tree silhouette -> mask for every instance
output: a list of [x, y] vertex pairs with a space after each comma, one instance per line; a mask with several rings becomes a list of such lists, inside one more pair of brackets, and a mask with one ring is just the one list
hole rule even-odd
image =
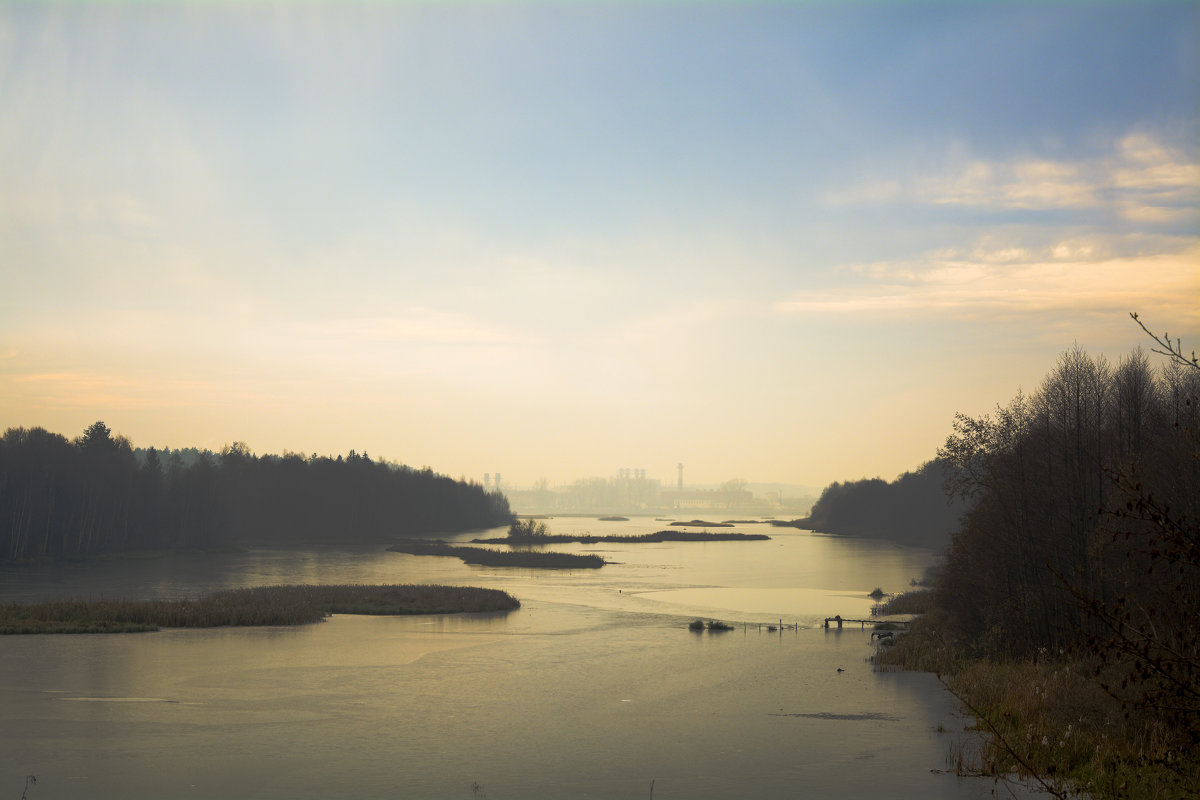
[[385, 542], [399, 536], [492, 527], [510, 522], [511, 513], [504, 495], [424, 470], [378, 461], [353, 451], [348, 459], [293, 454], [256, 456], [244, 442], [234, 442], [218, 454], [194, 449], [135, 451], [127, 439], [113, 435], [104, 422], [95, 422], [72, 442], [42, 429], [9, 429], [0, 439], [0, 559], [17, 560], [66, 557], [143, 549], [212, 549], [240, 543], [288, 544], [312, 543]]
[[[1116, 699], [1127, 728], [1156, 742], [1139, 756], [1136, 770], [1149, 769], [1174, 781], [1169, 796], [1194, 796], [1200, 777], [1200, 494], [1200, 363], [1184, 354], [1180, 342], [1153, 337], [1167, 363], [1156, 370], [1140, 349], [1113, 366], [1076, 348], [1064, 353], [1036, 392], [976, 419], [960, 415], [940, 455], [952, 469], [952, 486], [972, 503], [951, 543], [935, 586], [938, 634], [959, 654], [999, 661], [1065, 658], [1087, 666], [1095, 683]], [[998, 744], [1022, 764], [1017, 746], [1001, 737]]]

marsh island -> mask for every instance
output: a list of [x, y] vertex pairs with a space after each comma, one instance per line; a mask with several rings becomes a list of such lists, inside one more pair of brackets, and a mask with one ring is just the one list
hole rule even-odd
[[431, 585], [284, 585], [225, 590], [193, 600], [75, 600], [0, 604], [0, 634], [71, 633], [127, 633], [153, 631], [163, 627], [190, 628], [296, 625], [318, 622], [331, 614], [403, 615], [494, 612], [518, 609], [520, 602], [502, 590]]
[[[596, 555], [587, 555], [523, 551], [498, 551], [481, 548], [457, 546], [438, 540], [414, 540], [395, 544], [389, 547], [387, 551], [426, 556], [447, 556], [458, 557], [468, 564], [492, 566], [560, 569], [597, 568], [604, 566], [604, 559]], [[509, 539], [499, 539], [503, 543], [511, 543]]]

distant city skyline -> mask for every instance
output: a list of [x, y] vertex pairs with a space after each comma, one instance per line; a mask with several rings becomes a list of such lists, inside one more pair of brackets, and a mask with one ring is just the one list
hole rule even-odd
[[[514, 512], [518, 514], [615, 514], [641, 515], [667, 513], [682, 515], [692, 512], [708, 511], [794, 518], [807, 512], [820, 493], [820, 489], [775, 483], [753, 484], [736, 477], [717, 484], [684, 484], [680, 470], [675, 481], [664, 482], [641, 469], [619, 468], [613, 475], [580, 477], [555, 486], [543, 479], [530, 486], [495, 486], [506, 495]], [[485, 475], [484, 486], [488, 486], [489, 476]]]
[[500, 472], [506, 485], [558, 484], [629, 465], [670, 484], [680, 461], [696, 486], [737, 478], [812, 486], [876, 476], [889, 480], [933, 457], [958, 412], [976, 416], [1035, 386], [1073, 344], [1115, 360], [1148, 341], [1127, 314], [1200, 347], [1200, 6], [1194, 3], [584, 3], [468, 2], [113, 3], [0, 3], [0, 428], [40, 426], [73, 438], [98, 418], [138, 446], [212, 448], [243, 441], [254, 453], [363, 453], [458, 477]]

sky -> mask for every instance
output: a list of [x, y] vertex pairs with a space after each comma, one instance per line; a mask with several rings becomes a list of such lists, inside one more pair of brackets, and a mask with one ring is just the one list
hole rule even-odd
[[405, 2], [0, 2], [0, 428], [40, 426], [73, 438], [98, 418], [138, 446], [219, 448], [242, 441], [256, 453], [360, 453], [476, 480], [499, 471], [509, 487], [635, 470], [671, 484], [679, 462], [694, 485], [739, 478], [820, 487], [835, 480], [896, 476], [934, 457], [958, 412], [978, 416], [1036, 385], [1073, 344], [1114, 360], [1149, 341], [1127, 314], [1200, 350], [1200, 5], [1193, 2]]

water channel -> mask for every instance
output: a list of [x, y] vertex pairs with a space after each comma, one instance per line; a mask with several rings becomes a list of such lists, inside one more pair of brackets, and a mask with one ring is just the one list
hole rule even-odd
[[[502, 616], [340, 617], [301, 627], [170, 630], [146, 634], [0, 637], [0, 792], [19, 796], [26, 774], [39, 776], [28, 800], [84, 798], [627, 798], [984, 798], [995, 788], [991, 781], [941, 773], [967, 722], [931, 674], [873, 672], [868, 629], [822, 630], [826, 615], [868, 615], [873, 587], [902, 591], [930, 565], [933, 554], [890, 544], [746, 524], [739, 531], [768, 533], [769, 541], [642, 544], [555, 545], [555, 551], [599, 553], [611, 563], [598, 570], [557, 571], [465, 566], [458, 559], [389, 553], [380, 548], [276, 550], [0, 568], [0, 601], [71, 597], [188, 597], [227, 587], [295, 583], [441, 583], [502, 588], [522, 600], [522, 609]], [[549, 521], [553, 532], [646, 533], [667, 525], [651, 517], [619, 522], [567, 517]], [[686, 624], [695, 617], [730, 621], [733, 631], [693, 633]]]

